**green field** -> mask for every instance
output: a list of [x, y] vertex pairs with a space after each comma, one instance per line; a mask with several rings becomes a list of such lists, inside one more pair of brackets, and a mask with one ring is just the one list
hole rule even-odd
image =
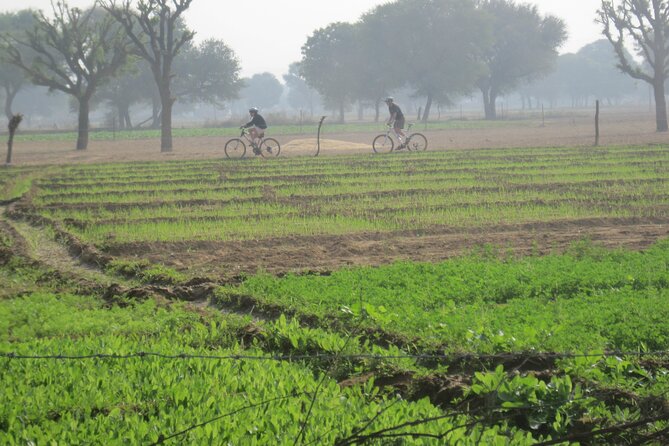
[[[463, 237], [502, 228], [578, 226], [587, 237], [588, 224], [668, 225], [669, 153], [664, 147], [614, 147], [602, 148], [488, 150], [240, 161], [220, 160], [102, 164], [2, 170], [0, 180], [4, 200], [21, 199], [7, 207], [0, 225], [0, 364], [0, 434], [1, 444], [456, 444], [460, 445], [587, 444], [663, 444], [669, 430], [669, 348], [669, 238], [659, 236], [643, 250], [604, 248], [584, 238], [569, 247], [520, 255], [505, 246], [483, 245], [433, 263], [398, 258], [378, 265], [355, 264], [329, 271], [287, 268], [280, 274], [246, 272], [233, 276], [221, 266], [206, 277], [191, 272], [190, 251], [206, 252], [215, 263], [218, 250], [232, 245], [242, 253], [257, 246], [288, 247], [308, 239], [314, 248], [323, 239], [388, 240], [390, 253], [395, 237], [414, 238], [445, 233]], [[106, 278], [104, 283], [87, 274], [89, 268]]]
[[[416, 128], [423, 130], [470, 129], [506, 127], [512, 125], [519, 125], [515, 122], [474, 120], [449, 120], [432, 122], [425, 124], [416, 124]], [[90, 140], [94, 141], [156, 139], [160, 137], [160, 129], [131, 130], [91, 130], [90, 135]], [[207, 128], [173, 128], [173, 136], [177, 138], [190, 137], [235, 137], [239, 135], [239, 128], [233, 125], [221, 125]], [[75, 141], [77, 137], [77, 132], [45, 132], [35, 132], [19, 133], [16, 138], [17, 142], [41, 142]], [[322, 130], [322, 135], [346, 133], [367, 132], [375, 132], [385, 128], [383, 122], [374, 123], [342, 124], [331, 122]], [[306, 122], [302, 125], [296, 124], [290, 125], [286, 124], [274, 125], [270, 128], [273, 136], [304, 134], [313, 135], [317, 133], [318, 126], [317, 122]]]

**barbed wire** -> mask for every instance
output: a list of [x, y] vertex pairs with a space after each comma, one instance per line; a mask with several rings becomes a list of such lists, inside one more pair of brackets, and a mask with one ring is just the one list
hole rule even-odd
[[211, 355], [180, 353], [176, 354], [170, 354], [141, 351], [127, 354], [111, 353], [94, 353], [78, 355], [62, 354], [39, 355], [35, 354], [21, 354], [14, 352], [0, 352], [0, 358], [19, 360], [78, 360], [101, 359], [122, 360], [150, 358], [150, 357], [173, 360], [215, 360], [238, 361], [286, 361], [342, 359], [355, 360], [401, 360], [405, 359], [422, 360], [441, 360], [453, 362], [464, 361], [472, 361], [526, 359], [546, 359], [550, 360], [588, 358], [631, 357], [660, 357], [669, 356], [669, 351], [650, 351], [646, 352], [632, 351], [615, 351], [595, 353], [576, 353], [566, 352], [562, 353], [522, 352], [517, 352], [493, 354], [475, 354], [471, 353], [451, 354], [401, 354], [391, 355], [369, 354], [353, 354], [343, 355], [332, 353], [299, 354], [293, 355], [266, 355], [262, 356], [238, 354], [224, 355]]
[[[448, 434], [458, 429], [468, 429], [481, 423], [492, 423], [513, 418], [519, 411], [559, 407], [564, 401], [515, 407], [511, 410], [500, 407], [493, 408], [479, 407], [475, 409], [446, 411], [442, 415], [405, 421], [396, 425], [385, 426], [375, 431], [364, 434], [378, 419], [381, 415], [396, 405], [402, 399], [397, 399], [386, 406], [345, 437], [337, 439], [336, 444], [341, 446], [365, 443], [372, 441], [408, 438], [444, 439]], [[46, 359], [50, 360], [105, 359], [131, 359], [152, 357], [172, 359], [257, 360], [272, 360], [295, 359], [296, 356], [256, 356], [234, 355], [219, 356], [211, 355], [190, 355], [186, 354], [170, 355], [147, 352], [138, 352], [133, 354], [116, 355], [104, 354], [95, 354], [75, 356], [59, 355], [18, 355], [14, 353], [0, 353], [0, 357], [11, 359]], [[244, 411], [264, 406], [276, 402], [308, 396], [312, 405], [317, 397], [322, 384], [320, 381], [313, 392], [295, 392], [244, 406], [170, 434], [161, 434], [152, 446], [164, 444], [171, 440], [175, 440], [194, 430], [198, 429], [227, 417], [234, 416]], [[581, 433], [542, 443], [546, 446], [576, 439], [582, 440], [629, 431], [651, 423], [669, 420], [669, 415], [663, 414], [658, 416], [631, 423], [622, 424], [588, 432]], [[466, 415], [475, 419], [454, 426], [444, 432], [436, 433], [418, 432], [410, 428], [425, 426], [437, 421]], [[537, 357], [558, 356], [598, 357], [631, 355], [638, 356], [669, 356], [669, 351], [639, 352], [624, 352], [620, 351], [594, 354], [546, 354]], [[387, 356], [371, 355], [347, 355], [329, 354], [327, 355], [299, 355], [296, 357], [304, 358], [324, 357], [341, 359], [346, 357], [387, 359]], [[395, 355], [394, 358], [452, 358], [452, 355]], [[462, 355], [459, 357], [492, 357], [519, 358], [522, 354], [498, 355]], [[301, 443], [310, 415], [301, 424], [300, 433], [294, 443]], [[648, 438], [639, 436], [645, 440], [666, 434], [666, 429], [651, 434]], [[570, 403], [595, 397], [592, 393], [580, 398], [572, 399]], [[323, 437], [320, 436], [307, 444], [312, 444]], [[400, 432], [403, 428], [409, 431]]]

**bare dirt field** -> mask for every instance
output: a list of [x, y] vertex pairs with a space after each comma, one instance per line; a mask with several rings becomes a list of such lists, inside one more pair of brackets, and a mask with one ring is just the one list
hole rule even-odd
[[[145, 243], [114, 246], [108, 254], [125, 258], [143, 258], [162, 263], [193, 275], [224, 279], [243, 273], [265, 271], [275, 274], [310, 271], [329, 271], [352, 265], [378, 265], [398, 260], [439, 261], [461, 254], [482, 245], [494, 245], [504, 253], [519, 254], [561, 252], [574, 242], [585, 238], [603, 246], [643, 249], [663, 238], [669, 237], [669, 221], [663, 218], [651, 219], [629, 218], [624, 219], [572, 220], [544, 223], [478, 228], [434, 228], [427, 231], [402, 231], [391, 233], [359, 233], [340, 236], [296, 237], [249, 241], [204, 243]], [[522, 120], [507, 122], [497, 128], [424, 131], [430, 142], [429, 150], [458, 150], [514, 147], [586, 147], [594, 144], [594, 119], [583, 113], [549, 118], [543, 126], [541, 120]], [[158, 140], [100, 142], [92, 141], [87, 152], [75, 152], [68, 143], [19, 143], [15, 145], [15, 165], [174, 160], [223, 158], [224, 138], [175, 138], [173, 153], [160, 153]], [[669, 135], [655, 132], [654, 116], [646, 112], [604, 113], [601, 122], [601, 145], [628, 145], [669, 144]], [[321, 144], [321, 156], [370, 153], [374, 132], [337, 134], [326, 132]], [[278, 137], [283, 147], [282, 156], [311, 155], [315, 154], [316, 140], [312, 135], [283, 135]], [[668, 203], [657, 203], [662, 208]]]
[[[490, 128], [460, 129], [424, 131], [419, 124], [416, 128], [429, 138], [429, 150], [535, 147], [559, 147], [592, 146], [595, 140], [594, 116], [582, 111], [547, 117], [545, 122], [538, 118], [504, 121], [501, 125]], [[158, 139], [102, 141], [91, 141], [88, 150], [78, 152], [74, 150], [74, 142], [15, 142], [13, 160], [15, 165], [90, 162], [112, 162], [224, 158], [223, 147], [228, 138], [210, 137], [185, 137], [174, 139], [173, 152], [160, 154], [160, 143]], [[646, 111], [604, 111], [601, 116], [601, 145], [640, 145], [669, 143], [669, 133], [656, 133], [654, 115]], [[325, 125], [321, 145], [321, 156], [362, 153], [371, 153], [371, 141], [378, 132], [342, 133], [332, 133]], [[274, 135], [282, 144], [282, 156], [314, 155], [316, 150], [316, 135]]]

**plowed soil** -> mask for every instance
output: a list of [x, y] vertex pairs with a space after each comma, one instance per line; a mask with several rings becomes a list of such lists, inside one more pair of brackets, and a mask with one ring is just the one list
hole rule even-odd
[[326, 272], [353, 265], [380, 265], [402, 260], [437, 262], [489, 245], [504, 255], [546, 254], [552, 252], [562, 252], [575, 242], [586, 239], [598, 245], [613, 248], [623, 247], [634, 250], [641, 250], [663, 238], [669, 237], [669, 219], [605, 219], [569, 220], [543, 223], [489, 227], [472, 229], [464, 228], [433, 229], [425, 231], [405, 231], [386, 233], [363, 233], [338, 236], [292, 237], [233, 242], [141, 243], [112, 246], [108, 252], [113, 255], [124, 257], [140, 256], [167, 265], [196, 276], [228, 278], [244, 273], [263, 271], [273, 274], [315, 272]]

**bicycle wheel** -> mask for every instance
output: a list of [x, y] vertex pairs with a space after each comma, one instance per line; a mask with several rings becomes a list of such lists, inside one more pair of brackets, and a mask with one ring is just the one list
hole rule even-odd
[[230, 140], [225, 144], [224, 149], [227, 158], [240, 159], [244, 157], [246, 152], [246, 145], [240, 138], [235, 138]]
[[392, 138], [385, 134], [376, 136], [373, 142], [372, 146], [375, 153], [389, 153], [393, 151], [394, 146], [394, 142]]
[[428, 144], [427, 138], [423, 134], [419, 133], [414, 133], [409, 136], [407, 143], [408, 150], [413, 151], [426, 151]]
[[279, 156], [280, 152], [280, 144], [276, 139], [272, 138], [264, 138], [260, 145], [260, 154], [264, 157], [274, 157]]

